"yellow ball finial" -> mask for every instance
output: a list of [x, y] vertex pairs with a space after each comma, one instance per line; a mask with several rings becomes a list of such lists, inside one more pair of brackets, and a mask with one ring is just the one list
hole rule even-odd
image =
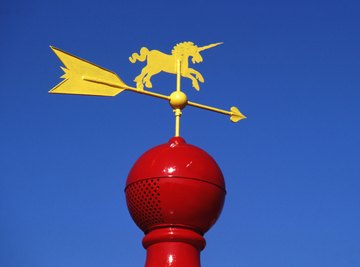
[[171, 107], [175, 109], [180, 109], [182, 110], [187, 104], [188, 100], [186, 94], [181, 91], [173, 91], [175, 92], [171, 93], [169, 102]]

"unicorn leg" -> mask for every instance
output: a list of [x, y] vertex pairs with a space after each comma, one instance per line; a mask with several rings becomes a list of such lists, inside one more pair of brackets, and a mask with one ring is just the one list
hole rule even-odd
[[135, 83], [136, 81], [136, 88], [139, 90], [143, 90], [143, 85], [142, 81], [143, 77], [140, 75], [138, 75], [134, 80]]
[[192, 74], [195, 74], [197, 80], [199, 80], [202, 84], [204, 81], [204, 79], [200, 72], [197, 71], [191, 68], [188, 68], [188, 72]]
[[156, 74], [160, 72], [161, 71], [155, 70], [156, 71], [152, 70], [154, 71], [149, 71], [144, 78], [143, 81], [144, 82], [146, 87], [148, 88], [152, 88], [151, 77]]
[[148, 88], [152, 88], [152, 84], [150, 80], [153, 75], [154, 74], [150, 74], [148, 73], [144, 79], [145, 86]]
[[143, 90], [144, 86], [144, 82], [145, 76], [147, 76], [148, 72], [147, 74], [147, 67], [144, 67], [141, 72], [134, 80], [136, 82], [136, 86], [138, 88], [136, 89]]
[[182, 76], [188, 78], [192, 80], [192, 85], [198, 92], [200, 89], [199, 85], [195, 77], [193, 77], [189, 72], [187, 73], [183, 73]]

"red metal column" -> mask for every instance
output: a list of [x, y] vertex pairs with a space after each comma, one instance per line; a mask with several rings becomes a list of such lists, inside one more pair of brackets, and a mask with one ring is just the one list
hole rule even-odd
[[183, 266], [192, 267], [200, 267], [200, 251], [204, 249], [205, 245], [205, 240], [203, 236], [191, 230], [178, 228], [172, 228], [164, 228], [153, 230], [144, 237], [143, 241], [143, 245], [147, 250], [147, 254], [145, 267], [153, 267], [164, 266], [179, 267]]

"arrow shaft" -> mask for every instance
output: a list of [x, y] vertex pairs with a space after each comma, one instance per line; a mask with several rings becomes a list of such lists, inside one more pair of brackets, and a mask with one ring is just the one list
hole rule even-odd
[[[147, 95], [158, 98], [170, 101], [170, 97], [165, 95], [152, 92], [138, 89], [133, 87], [121, 85], [90, 77], [84, 76], [81, 78], [86, 81], [102, 84], [117, 88], [118, 88], [131, 91], [137, 93]], [[199, 108], [215, 112], [222, 114], [231, 116], [235, 114], [233, 112], [217, 108], [201, 104], [194, 102], [188, 101], [187, 104], [188, 105]]]
[[186, 103], [191, 106], [207, 110], [219, 113], [221, 114], [230, 115], [230, 116], [234, 114], [230, 111], [225, 110], [216, 108], [209, 106], [193, 102], [189, 101]]
[[137, 93], [147, 95], [158, 98], [166, 100], [168, 100], [169, 102], [170, 98], [171, 97], [164, 95], [148, 91], [143, 90], [139, 90], [135, 88], [131, 87], [128, 87], [123, 89], [128, 90], [129, 90]]
[[95, 83], [97, 83], [110, 86], [111, 87], [118, 88], [135, 92], [141, 94], [143, 94], [159, 98], [167, 100], [168, 100], [171, 98], [168, 96], [152, 92], [141, 90], [139, 90], [133, 87], [120, 85], [116, 83], [106, 82], [108, 81], [100, 80], [95, 78], [84, 76], [82, 78], [83, 80]]

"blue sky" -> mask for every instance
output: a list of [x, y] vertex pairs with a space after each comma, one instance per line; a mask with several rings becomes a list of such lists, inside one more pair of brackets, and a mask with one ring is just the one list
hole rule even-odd
[[[123, 190], [128, 172], [138, 157], [149, 148], [167, 141], [173, 134], [173, 113], [166, 102], [127, 92], [111, 98], [58, 95], [48, 95], [48, 91], [60, 81], [61, 63], [48, 47], [53, 45], [116, 72], [129, 86], [144, 65], [129, 63], [128, 57], [143, 46], [169, 53], [177, 42], [192, 41], [200, 46], [223, 41], [221, 46], [202, 52], [204, 62], [193, 67], [202, 73], [205, 79], [200, 92], [194, 91], [189, 80], [183, 80], [183, 88], [190, 100], [227, 109], [235, 104], [249, 119], [232, 124], [227, 117], [188, 107], [183, 111], [182, 134], [187, 141], [208, 151], [217, 161], [224, 173], [228, 192], [223, 212], [217, 224], [206, 234], [207, 246], [202, 254], [202, 266], [207, 267], [217, 266], [276, 267], [360, 266], [360, 131], [359, 126], [360, 104], [360, 3], [356, 1], [309, 1], [146, 1], [1, 1], [0, 16], [0, 84], [0, 267], [144, 266], [145, 252], [141, 245], [142, 232], [136, 228], [127, 211]], [[163, 74], [153, 77], [153, 91], [169, 95], [175, 88], [175, 75]]]

